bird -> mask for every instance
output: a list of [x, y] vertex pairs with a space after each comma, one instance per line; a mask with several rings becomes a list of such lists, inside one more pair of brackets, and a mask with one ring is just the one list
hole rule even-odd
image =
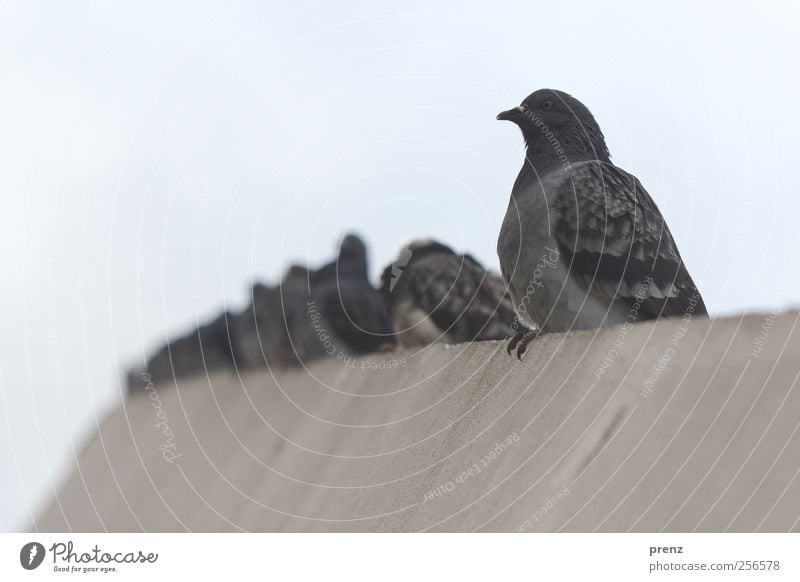
[[257, 282], [252, 286], [250, 291], [251, 301], [237, 318], [234, 326], [239, 350], [238, 364], [244, 369], [264, 367], [276, 363], [278, 348], [280, 344], [281, 314], [280, 288], [276, 286], [270, 286]]
[[128, 377], [128, 388], [131, 393], [143, 384], [142, 377], [146, 375], [148, 383], [159, 384], [173, 382], [180, 378], [206, 374], [224, 369], [234, 369], [237, 365], [238, 346], [233, 327], [237, 316], [229, 311], [225, 311], [210, 322], [195, 327], [184, 335], [164, 345], [148, 357], [143, 370], [130, 371]]
[[527, 96], [519, 106], [497, 114], [497, 119], [511, 121], [521, 129], [526, 149], [524, 163], [515, 181], [498, 238], [497, 250], [502, 272], [516, 311], [519, 328], [508, 344], [508, 352], [521, 358], [530, 342], [541, 333], [598, 328], [674, 316], [707, 316], [706, 306], [681, 257], [675, 241], [659, 208], [637, 178], [613, 163], [603, 133], [589, 109], [576, 98], [558, 89], [540, 89]]
[[251, 286], [251, 302], [236, 319], [234, 330], [239, 352], [236, 362], [243, 368], [277, 367], [284, 368], [299, 363], [292, 350], [288, 331], [291, 327], [291, 322], [297, 317], [302, 317], [305, 308], [309, 285], [309, 269], [300, 265], [291, 265], [278, 285], [270, 286], [257, 282]]
[[323, 357], [335, 357], [340, 358], [394, 348], [397, 342], [391, 320], [379, 293], [369, 281], [366, 245], [358, 235], [348, 234], [341, 241], [336, 259], [311, 273], [309, 279], [309, 289], [303, 315], [295, 314], [291, 321], [287, 321], [290, 331], [290, 341], [295, 356], [301, 363]]
[[292, 322], [304, 315], [308, 293], [309, 269], [299, 265], [289, 267], [281, 283], [272, 287], [256, 281], [251, 288], [251, 302], [239, 314], [226, 310], [208, 323], [196, 325], [187, 333], [163, 345], [147, 358], [145, 363], [127, 371], [128, 392], [133, 393], [143, 386], [173, 382], [178, 379], [225, 369], [232, 371], [267, 367], [286, 368], [300, 363], [291, 346], [288, 331]]
[[300, 365], [302, 361], [292, 342], [292, 331], [305, 320], [308, 303], [310, 296], [310, 280], [313, 272], [307, 267], [295, 264], [287, 270], [279, 286], [277, 295], [278, 303], [275, 307], [278, 311], [277, 324], [277, 339], [273, 343], [274, 360], [276, 364], [283, 367]]
[[499, 276], [486, 270], [478, 261], [468, 254], [458, 254], [445, 244], [434, 240], [426, 239], [413, 241], [401, 249], [397, 259], [385, 268], [382, 275], [381, 292], [395, 326], [400, 343], [407, 347], [422, 346], [438, 342], [449, 343], [506, 339], [514, 335], [511, 325], [514, 319], [514, 309], [506, 290], [506, 285]]

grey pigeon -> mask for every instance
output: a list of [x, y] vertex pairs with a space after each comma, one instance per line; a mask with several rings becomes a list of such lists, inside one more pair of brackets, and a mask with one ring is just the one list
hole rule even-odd
[[249, 369], [269, 366], [281, 368], [299, 364], [299, 360], [291, 346], [289, 331], [293, 322], [302, 320], [307, 306], [309, 271], [304, 267], [295, 265], [289, 269], [280, 285], [271, 288], [260, 283], [253, 284], [250, 304], [238, 315], [227, 311], [210, 322], [196, 327], [186, 334], [161, 347], [150, 356], [144, 366], [130, 370], [127, 375], [128, 391], [133, 392], [149, 383], [160, 384], [224, 369]]
[[309, 272], [305, 267], [294, 265], [287, 272], [280, 284], [276, 286], [267, 286], [260, 283], [253, 285], [251, 295], [251, 303], [237, 319], [235, 334], [238, 346], [237, 363], [244, 368], [274, 367], [281, 368], [299, 363], [290, 343], [289, 330], [296, 318], [302, 318], [306, 307], [309, 284]]
[[236, 316], [226, 311], [211, 322], [198, 326], [183, 336], [162, 347], [149, 357], [143, 371], [129, 373], [129, 391], [133, 391], [146, 383], [143, 377], [145, 373], [149, 376], [149, 381], [155, 384], [173, 382], [180, 378], [206, 374], [223, 369], [233, 369], [237, 364], [237, 355], [238, 349], [235, 336], [232, 332]]
[[246, 369], [263, 367], [276, 364], [278, 359], [278, 352], [281, 345], [281, 337], [282, 325], [280, 287], [272, 287], [259, 283], [252, 285], [251, 294], [251, 302], [243, 312], [237, 318], [235, 334], [238, 340], [239, 352], [237, 360], [240, 366]]
[[567, 93], [544, 88], [529, 95], [519, 106], [499, 114], [497, 119], [513, 121], [521, 129], [527, 150], [523, 166], [514, 184], [506, 215], [501, 228], [497, 246], [502, 272], [521, 323], [536, 328], [518, 331], [507, 348], [510, 354], [516, 347], [519, 358], [537, 333], [597, 328], [669, 316], [707, 315], [705, 304], [682, 260], [676, 244], [659, 209], [637, 178], [613, 164], [600, 128], [588, 108]]
[[293, 265], [287, 271], [279, 287], [278, 300], [278, 340], [273, 342], [274, 360], [277, 365], [284, 366], [299, 365], [301, 361], [300, 356], [292, 342], [292, 331], [307, 320], [307, 313], [310, 294], [310, 279], [313, 272], [303, 266]]
[[514, 333], [511, 326], [514, 320], [514, 310], [502, 279], [497, 275], [489, 272], [476, 260], [469, 255], [460, 255], [444, 244], [430, 240], [417, 240], [402, 249], [397, 259], [383, 271], [381, 291], [394, 323], [400, 343], [407, 347], [428, 345], [437, 342], [452, 343], [510, 338]]
[[396, 340], [391, 320], [379, 293], [369, 282], [366, 246], [358, 236], [352, 234], [345, 237], [340, 246], [337, 258], [310, 275], [310, 292], [305, 303], [303, 313], [296, 313], [289, 324], [292, 348], [296, 357], [303, 362], [322, 357], [340, 357], [368, 353], [395, 346]]

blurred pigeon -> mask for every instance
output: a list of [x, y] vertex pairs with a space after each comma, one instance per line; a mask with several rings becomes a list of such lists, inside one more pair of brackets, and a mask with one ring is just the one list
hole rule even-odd
[[496, 116], [519, 125], [526, 145], [526, 159], [513, 187], [509, 206], [499, 234], [498, 251], [501, 269], [520, 321], [540, 329], [519, 331], [508, 345], [509, 353], [516, 348], [519, 358], [538, 331], [549, 332], [596, 328], [668, 316], [707, 315], [703, 299], [683, 263], [674, 240], [656, 204], [636, 178], [613, 164], [600, 128], [589, 110], [580, 101], [561, 91], [543, 88], [527, 97], [521, 105]]
[[298, 360], [292, 348], [289, 333], [293, 321], [304, 316], [307, 303], [309, 283], [309, 272], [305, 267], [294, 265], [287, 272], [279, 286], [269, 287], [257, 282], [252, 288], [252, 302], [238, 318], [238, 324], [235, 329], [239, 353], [236, 359], [240, 366], [247, 368], [274, 366], [279, 368], [297, 364]]
[[227, 311], [209, 323], [199, 326], [189, 333], [165, 345], [148, 358], [144, 371], [137, 374], [133, 373], [129, 374], [129, 390], [133, 390], [144, 383], [141, 377], [145, 372], [154, 384], [173, 382], [179, 378], [205, 374], [225, 368], [233, 369], [237, 364], [236, 359], [237, 347], [235, 338], [231, 330], [237, 317]]
[[279, 309], [278, 313], [279, 341], [274, 343], [275, 363], [282, 366], [296, 365], [300, 364], [301, 359], [292, 342], [292, 331], [305, 321], [310, 293], [310, 280], [312, 273], [306, 267], [294, 265], [286, 273], [279, 287]]
[[269, 287], [260, 283], [252, 285], [251, 294], [251, 302], [245, 310], [239, 315], [235, 328], [235, 333], [238, 340], [239, 352], [237, 360], [240, 366], [246, 369], [266, 366], [275, 363], [278, 349], [280, 344], [282, 325], [280, 287]]
[[406, 346], [421, 346], [439, 341], [450, 343], [510, 338], [514, 333], [511, 327], [514, 317], [514, 308], [506, 292], [506, 287], [500, 277], [485, 270], [480, 263], [469, 255], [459, 255], [446, 245], [430, 240], [421, 240], [413, 242], [402, 249], [398, 258], [384, 270], [382, 277], [382, 294], [394, 322], [400, 342]]
[[302, 361], [307, 361], [320, 357], [368, 353], [397, 344], [391, 320], [378, 292], [369, 282], [366, 246], [360, 238], [354, 235], [348, 235], [342, 240], [337, 259], [310, 275], [310, 292], [302, 318], [295, 316], [290, 323], [292, 345], [298, 358]]

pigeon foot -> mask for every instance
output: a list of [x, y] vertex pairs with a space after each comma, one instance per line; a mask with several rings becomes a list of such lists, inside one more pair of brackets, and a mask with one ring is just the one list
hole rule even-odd
[[540, 329], [522, 329], [515, 334], [509, 341], [507, 348], [507, 352], [510, 356], [514, 350], [517, 349], [517, 357], [520, 361], [522, 356], [525, 353], [530, 342], [537, 338], [540, 333]]

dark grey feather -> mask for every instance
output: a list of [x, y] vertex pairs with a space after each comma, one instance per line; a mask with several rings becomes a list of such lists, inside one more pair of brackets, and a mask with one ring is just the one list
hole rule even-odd
[[397, 269], [393, 263], [384, 270], [382, 292], [391, 313], [404, 309], [417, 309], [428, 316], [450, 340], [460, 342], [507, 338], [512, 334], [511, 326], [514, 316], [514, 311], [504, 283], [498, 276], [487, 271], [479, 262], [469, 255], [458, 255], [447, 246], [434, 241], [419, 241], [408, 246], [406, 250], [410, 253], [407, 264]]
[[685, 266], [672, 235], [654, 201], [636, 178], [623, 170], [607, 162], [587, 161], [567, 166], [553, 203], [555, 237], [570, 266], [570, 273], [594, 293], [641, 303], [641, 318], [681, 315], [688, 312], [707, 314], [703, 300]]

